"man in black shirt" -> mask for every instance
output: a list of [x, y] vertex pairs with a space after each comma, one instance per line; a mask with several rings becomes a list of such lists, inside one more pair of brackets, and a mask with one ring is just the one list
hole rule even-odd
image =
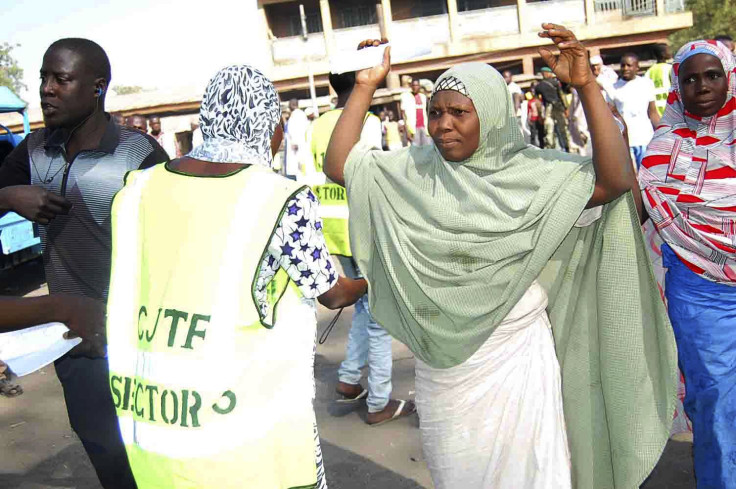
[[[123, 185], [124, 175], [129, 171], [168, 161], [168, 156], [153, 138], [138, 131], [117, 125], [104, 110], [105, 95], [111, 78], [110, 64], [104, 50], [94, 42], [83, 39], [62, 39], [52, 44], [45, 53], [41, 70], [40, 96], [45, 128], [33, 132], [8, 156], [0, 167], [0, 213], [13, 211], [40, 225], [45, 271], [50, 293], [78, 295], [105, 302], [109, 286], [111, 247], [110, 211], [112, 198]], [[121, 438], [109, 386], [107, 362], [104, 357], [77, 356], [69, 354], [56, 361], [56, 373], [63, 387], [70, 423], [82, 441], [104, 489], [127, 489], [136, 487]]]
[[543, 78], [536, 86], [535, 93], [541, 95], [545, 110], [545, 147], [550, 148], [555, 148], [555, 136], [560, 149], [566, 152], [570, 151], [567, 133], [567, 123], [565, 115], [566, 105], [559, 82], [550, 69], [546, 67], [541, 69]]

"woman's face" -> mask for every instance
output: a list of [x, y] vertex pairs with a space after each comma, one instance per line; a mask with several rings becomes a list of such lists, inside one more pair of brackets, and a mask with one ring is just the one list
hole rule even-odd
[[449, 90], [443, 90], [438, 92], [432, 97], [428, 114], [430, 135], [444, 159], [454, 162], [463, 161], [472, 156], [479, 146], [480, 134], [480, 122], [473, 103], [469, 98], [455, 91]]
[[271, 146], [272, 156], [275, 156], [279, 149], [283, 138], [284, 133], [283, 128], [283, 123], [279, 122], [276, 126], [274, 133], [271, 140]]
[[688, 112], [700, 117], [708, 117], [717, 113], [725, 104], [728, 92], [728, 80], [721, 63], [717, 57], [707, 54], [696, 54], [681, 64], [678, 76], [683, 105]]

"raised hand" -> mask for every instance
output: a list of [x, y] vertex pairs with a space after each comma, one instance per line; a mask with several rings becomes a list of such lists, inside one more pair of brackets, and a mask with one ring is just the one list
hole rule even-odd
[[[391, 65], [390, 60], [390, 47], [387, 47], [384, 52], [382, 65], [358, 71], [356, 74], [356, 85], [362, 85], [376, 90], [383, 82], [389, 73]], [[388, 40], [384, 38], [380, 40], [366, 40], [360, 43], [358, 47], [358, 50], [368, 47], [381, 46], [379, 45], [388, 43]]]
[[573, 32], [561, 25], [546, 23], [541, 25], [544, 30], [539, 33], [540, 37], [551, 39], [560, 50], [560, 54], [555, 56], [549, 48], [540, 48], [539, 53], [545, 62], [555, 74], [560, 81], [569, 84], [578, 89], [583, 87], [590, 83], [595, 83], [595, 78], [590, 68], [587, 51], [583, 45], [576, 38]]

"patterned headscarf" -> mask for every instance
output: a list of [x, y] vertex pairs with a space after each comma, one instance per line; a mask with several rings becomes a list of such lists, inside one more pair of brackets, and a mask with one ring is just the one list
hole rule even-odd
[[[644, 203], [660, 235], [691, 270], [712, 281], [736, 285], [736, 67], [733, 55], [724, 45], [715, 41], [698, 40], [687, 44], [677, 52], [672, 73], [672, 86], [662, 120], [647, 150], [639, 175], [640, 186], [644, 193]], [[680, 67], [685, 61], [696, 54], [707, 54], [720, 60], [728, 80], [728, 92], [725, 105], [712, 117], [700, 117], [686, 111], [682, 102], [678, 76]]]
[[270, 142], [281, 115], [279, 96], [271, 81], [258, 70], [248, 65], [234, 65], [222, 69], [210, 80], [204, 95], [200, 111], [200, 127], [204, 142], [187, 155], [193, 158], [210, 162], [256, 164], [271, 167], [272, 158]]

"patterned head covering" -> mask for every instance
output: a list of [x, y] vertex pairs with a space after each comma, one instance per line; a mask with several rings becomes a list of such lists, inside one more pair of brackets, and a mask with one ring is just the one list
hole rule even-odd
[[[712, 281], [736, 285], [736, 167], [736, 67], [733, 55], [723, 44], [715, 41], [698, 40], [687, 44], [677, 52], [671, 76], [672, 86], [663, 117], [644, 158], [639, 175], [640, 186], [644, 193], [644, 203], [660, 235], [691, 270]], [[716, 115], [708, 117], [699, 117], [686, 111], [681, 99], [678, 74], [681, 64], [696, 54], [707, 54], [720, 60], [728, 80], [728, 91], [725, 104]]]
[[187, 155], [196, 159], [211, 162], [257, 164], [270, 167], [272, 160], [270, 143], [281, 114], [279, 97], [271, 81], [258, 70], [248, 65], [234, 65], [222, 69], [210, 80], [204, 95], [200, 111], [200, 127], [204, 142]]

